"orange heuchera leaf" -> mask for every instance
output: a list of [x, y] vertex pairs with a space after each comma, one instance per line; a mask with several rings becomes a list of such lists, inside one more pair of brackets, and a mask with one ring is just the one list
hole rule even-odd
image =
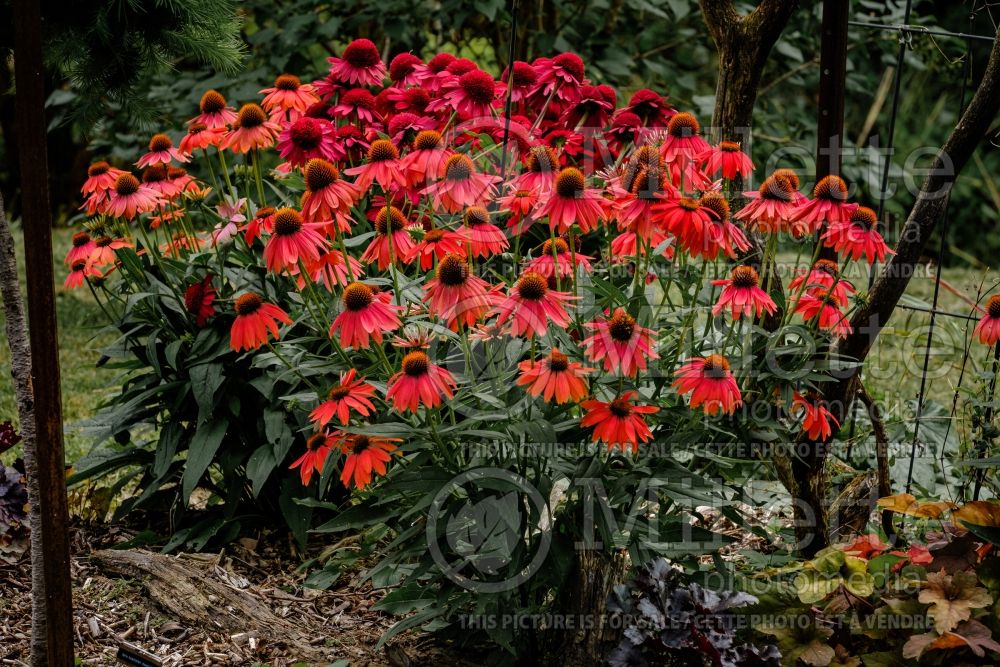
[[1000, 504], [986, 501], [973, 501], [966, 504], [952, 513], [952, 517], [955, 522], [968, 523], [974, 525], [981, 526], [1000, 527]]
[[919, 503], [913, 495], [905, 493], [880, 498], [877, 502], [879, 507], [896, 513], [925, 518], [939, 518], [945, 510], [954, 508], [955, 504], [945, 501], [935, 501]]
[[953, 630], [959, 623], [969, 620], [973, 609], [986, 607], [992, 603], [992, 597], [985, 588], [978, 586], [978, 580], [975, 574], [970, 572], [958, 572], [952, 576], [945, 574], [943, 570], [938, 573], [929, 573], [918, 598], [921, 603], [931, 605], [927, 614], [934, 620], [937, 633], [944, 633]]

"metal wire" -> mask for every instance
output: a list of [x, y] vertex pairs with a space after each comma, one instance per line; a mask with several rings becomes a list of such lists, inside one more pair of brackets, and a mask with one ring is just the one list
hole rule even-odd
[[[968, 40], [977, 40], [993, 42], [996, 36], [989, 36], [966, 33], [955, 32], [910, 25], [906, 23], [902, 24], [888, 24], [853, 21], [848, 21], [849, 25], [874, 29], [894, 31], [911, 34], [923, 34], [939, 36], [962, 38]], [[905, 22], [909, 19], [908, 13]]]
[[514, 72], [514, 62], [517, 28], [517, 16], [518, 0], [511, 0], [510, 14], [511, 18], [511, 30], [508, 50], [507, 69], [507, 92], [504, 110], [505, 118], [502, 142], [500, 172], [501, 182], [505, 181], [506, 173], [512, 99]]

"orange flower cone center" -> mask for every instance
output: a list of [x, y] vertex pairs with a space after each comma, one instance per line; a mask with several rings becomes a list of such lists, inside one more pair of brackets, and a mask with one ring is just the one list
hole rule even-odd
[[263, 109], [258, 105], [253, 103], [247, 103], [241, 108], [238, 114], [237, 123], [240, 128], [249, 129], [261, 126], [266, 122], [267, 116]]
[[209, 90], [202, 95], [199, 107], [202, 114], [213, 114], [222, 111], [226, 105], [226, 100], [220, 93], [214, 90]]
[[580, 170], [573, 167], [569, 167], [562, 170], [556, 180], [555, 188], [558, 195], [564, 198], [573, 198], [583, 193], [585, 185], [585, 180], [583, 174]]
[[843, 202], [847, 200], [848, 194], [848, 189], [845, 181], [837, 176], [831, 175], [823, 178], [818, 182], [814, 189], [814, 198], [819, 199], [837, 202]]
[[546, 294], [548, 287], [546, 279], [538, 273], [532, 272], [528, 272], [519, 279], [516, 285], [517, 292], [523, 299], [535, 301], [541, 300]]
[[406, 225], [406, 219], [400, 210], [393, 206], [388, 206], [382, 208], [376, 218], [374, 226], [376, 232], [380, 235], [388, 235], [390, 227], [393, 232], [405, 229]]
[[556, 372], [566, 371], [568, 369], [569, 365], [568, 357], [559, 351], [554, 349], [550, 354], [549, 361], [549, 367], [551, 371]]
[[388, 140], [380, 139], [373, 142], [370, 147], [368, 153], [368, 158], [369, 162], [378, 162], [399, 159], [399, 154], [398, 149]]
[[474, 206], [468, 208], [463, 215], [463, 220], [465, 225], [470, 226], [485, 224], [489, 223], [489, 213], [484, 207]]
[[449, 158], [446, 164], [445, 175], [445, 179], [457, 181], [469, 179], [474, 171], [474, 166], [470, 158], [463, 154], [456, 154]]
[[636, 321], [633, 317], [623, 312], [614, 315], [608, 322], [608, 328], [612, 338], [617, 341], [623, 342], [631, 340], [635, 330]]
[[303, 228], [303, 220], [299, 212], [290, 208], [281, 208], [275, 214], [273, 228], [275, 234], [281, 236], [289, 236], [297, 233]]
[[429, 367], [429, 360], [426, 354], [420, 351], [413, 351], [405, 355], [402, 364], [403, 372], [407, 375], [413, 377], [417, 377], [427, 374]]
[[282, 74], [276, 78], [274, 86], [277, 90], [292, 91], [296, 91], [301, 85], [300, 79], [296, 76], [289, 74]]
[[140, 186], [139, 180], [134, 175], [126, 173], [121, 175], [116, 179], [114, 187], [116, 193], [120, 196], [126, 196], [134, 194], [139, 190]]
[[343, 294], [343, 301], [347, 309], [354, 312], [362, 310], [368, 307], [374, 301], [374, 293], [370, 286], [360, 283], [354, 282], [346, 287]]
[[447, 286], [457, 286], [465, 284], [469, 275], [469, 267], [462, 256], [456, 253], [449, 253], [439, 263], [437, 269], [437, 277], [440, 283]]
[[731, 279], [733, 286], [740, 288], [748, 288], [757, 287], [759, 283], [759, 276], [756, 270], [750, 266], [736, 266], [731, 273]]
[[727, 359], [721, 355], [713, 354], [705, 358], [704, 363], [704, 373], [706, 377], [713, 379], [720, 379], [725, 378], [730, 369], [730, 365]]
[[414, 148], [417, 150], [431, 150], [436, 149], [442, 145], [442, 137], [439, 132], [432, 130], [423, 130], [418, 132], [414, 140]]
[[151, 152], [159, 152], [169, 150], [173, 145], [172, 140], [165, 134], [160, 133], [153, 136], [150, 140], [148, 147]]
[[307, 189], [313, 192], [319, 191], [337, 181], [339, 177], [339, 173], [335, 166], [327, 160], [320, 158], [315, 158], [308, 161], [305, 171], [305, 180]]
[[244, 316], [253, 314], [258, 311], [263, 304], [263, 298], [258, 294], [249, 292], [237, 297], [235, 304], [235, 309], [238, 315]]
[[675, 138], [689, 138], [700, 134], [700, 125], [696, 118], [690, 113], [682, 112], [674, 115], [670, 120], [668, 126], [668, 131], [671, 136]]

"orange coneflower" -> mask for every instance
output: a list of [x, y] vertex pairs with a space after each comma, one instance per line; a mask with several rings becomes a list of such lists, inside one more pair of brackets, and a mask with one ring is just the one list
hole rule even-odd
[[185, 153], [190, 154], [197, 150], [220, 146], [224, 140], [226, 131], [225, 127], [210, 128], [203, 123], [193, 123], [189, 126], [188, 133], [179, 141], [179, 150]]
[[680, 394], [690, 393], [690, 408], [701, 406], [705, 413], [709, 415], [721, 413], [731, 414], [743, 403], [738, 385], [730, 370], [730, 363], [723, 355], [713, 354], [706, 357], [693, 358], [676, 370], [676, 378], [671, 386], [677, 388]]
[[94, 241], [88, 232], [82, 231], [74, 234], [72, 238], [71, 247], [67, 253], [64, 261], [67, 266], [72, 265], [78, 260], [89, 260], [92, 253], [96, 245]]
[[331, 76], [341, 83], [354, 85], [369, 86], [380, 86], [385, 78], [387, 71], [379, 53], [378, 49], [372, 41], [363, 38], [352, 41], [343, 51], [340, 58], [332, 57], [327, 59], [331, 65], [330, 72]]
[[851, 215], [858, 206], [847, 202], [848, 194], [848, 187], [843, 178], [831, 175], [822, 178], [816, 185], [813, 192], [814, 200], [806, 199], [799, 204], [794, 213], [793, 219], [811, 233], [817, 231], [825, 224], [830, 224], [850, 220]]
[[311, 84], [303, 84], [299, 77], [289, 74], [281, 74], [276, 79], [273, 87], [263, 89], [259, 92], [266, 95], [261, 104], [263, 108], [273, 116], [286, 111], [292, 111], [295, 117], [303, 113], [313, 104], [320, 100]]
[[203, 328], [206, 324], [208, 319], [217, 313], [213, 305], [218, 293], [212, 284], [212, 274], [207, 274], [202, 280], [192, 284], [186, 289], [184, 297], [185, 307], [189, 313], [195, 316], [196, 327]]
[[154, 189], [141, 183], [133, 174], [127, 172], [118, 176], [113, 187], [109, 192], [110, 197], [106, 211], [113, 216], [132, 220], [139, 214], [154, 210], [161, 199], [161, 195]]
[[738, 177], [745, 178], [753, 172], [755, 166], [749, 156], [741, 150], [740, 142], [722, 141], [715, 147], [710, 147], [696, 158], [707, 176], [712, 176], [720, 171], [723, 178], [733, 180]]
[[323, 286], [328, 290], [332, 292], [335, 285], [345, 286], [364, 275], [364, 270], [360, 262], [352, 256], [337, 249], [322, 253], [317, 261], [306, 266], [306, 277], [300, 273], [297, 277], [297, 286], [301, 289], [305, 288], [307, 279]]
[[884, 261], [886, 254], [895, 254], [887, 245], [882, 236], [877, 230], [877, 215], [870, 207], [859, 206], [851, 212], [849, 219], [829, 223], [828, 227], [822, 238], [825, 245], [849, 256], [855, 261], [859, 260], [863, 255], [869, 264], [875, 261]]
[[306, 190], [302, 197], [302, 211], [304, 219], [311, 222], [331, 222], [336, 224], [336, 230], [342, 232], [351, 232], [351, 209], [361, 197], [361, 191], [353, 184], [340, 178], [339, 172], [331, 162], [322, 158], [313, 158], [306, 163], [304, 174]]
[[442, 210], [449, 213], [456, 213], [467, 207], [484, 205], [496, 195], [496, 184], [501, 180], [499, 176], [491, 176], [477, 172], [471, 159], [466, 154], [455, 154], [448, 158], [439, 174], [442, 179], [425, 187], [420, 193], [431, 197], [435, 210]]
[[117, 261], [117, 256], [115, 250], [123, 248], [129, 248], [133, 247], [131, 243], [124, 239], [120, 238], [116, 239], [106, 235], [96, 238], [88, 260], [97, 268], [113, 264]]
[[845, 314], [840, 311], [840, 300], [836, 294], [827, 289], [819, 288], [807, 291], [799, 297], [796, 303], [794, 312], [801, 315], [804, 321], [809, 322], [816, 318], [818, 328], [822, 331], [827, 331], [838, 337], [845, 337], [852, 332], [852, 328]]
[[791, 222], [795, 216], [796, 208], [801, 200], [797, 189], [788, 178], [780, 178], [775, 174], [771, 174], [761, 185], [758, 191], [743, 192], [743, 195], [751, 200], [739, 211], [733, 217], [744, 221], [748, 229], [774, 234], [790, 228]]
[[373, 473], [380, 475], [386, 475], [386, 463], [391, 459], [391, 455], [397, 448], [396, 442], [401, 442], [401, 439], [377, 437], [360, 434], [342, 434], [341, 453], [347, 455], [340, 479], [345, 487], [349, 487], [352, 481], [356, 489], [361, 490], [368, 486], [372, 481]]
[[976, 325], [974, 329], [973, 335], [978, 338], [981, 343], [987, 345], [993, 345], [1000, 341], [1000, 295], [993, 295], [988, 299], [985, 311], [982, 317]]
[[569, 325], [570, 319], [564, 305], [573, 298], [570, 294], [550, 289], [545, 277], [533, 271], [527, 271], [521, 276], [510, 290], [507, 297], [494, 310], [498, 317], [498, 324], [503, 324], [511, 320], [511, 335], [530, 338], [536, 335], [543, 336], [546, 332], [549, 319], [558, 327], [565, 327]]
[[135, 164], [140, 168], [148, 167], [153, 165], [168, 164], [173, 160], [180, 162], [188, 162], [190, 157], [184, 154], [172, 145], [173, 143], [169, 136], [163, 133], [157, 133], [151, 138], [148, 145], [148, 152], [141, 156]]
[[268, 148], [274, 144], [280, 131], [279, 125], [269, 119], [268, 114], [258, 105], [251, 102], [242, 106], [232, 128], [226, 135], [222, 147], [231, 150], [235, 153], [246, 153], [253, 149]]
[[815, 391], [809, 391], [805, 397], [796, 391], [793, 400], [793, 410], [804, 414], [801, 425], [802, 429], [812, 441], [826, 442], [832, 435], [834, 428], [839, 428], [839, 423], [819, 397]]
[[356, 377], [357, 370], [353, 368], [340, 374], [339, 382], [330, 389], [327, 395], [327, 399], [319, 404], [309, 415], [309, 419], [319, 428], [325, 427], [335, 416], [345, 427], [349, 422], [352, 410], [365, 418], [376, 411], [371, 399], [375, 394], [375, 388], [370, 384], [364, 381], [364, 377]]
[[577, 268], [582, 268], [585, 273], [589, 273], [592, 269], [590, 262], [592, 257], [578, 253], [571, 253], [567, 241], [561, 238], [556, 238], [554, 242], [550, 239], [544, 241], [539, 251], [539, 255], [525, 266], [525, 270], [537, 272], [547, 278], [554, 277], [565, 278], [576, 275], [573, 263], [575, 258]]
[[263, 255], [268, 270], [276, 273], [284, 270], [297, 271], [301, 262], [307, 265], [317, 262], [321, 254], [327, 248], [327, 242], [316, 230], [322, 224], [316, 223], [305, 223], [300, 213], [293, 208], [281, 208], [274, 213], [273, 231], [264, 248]]
[[603, 362], [604, 371], [622, 374], [632, 378], [640, 371], [646, 369], [648, 360], [659, 358], [654, 348], [654, 333], [651, 329], [640, 326], [623, 308], [618, 307], [610, 317], [593, 321], [583, 325], [593, 333], [582, 341], [587, 358], [596, 362]]
[[257, 238], [262, 236], [262, 233], [273, 234], [273, 228], [274, 218], [276, 211], [273, 207], [262, 207], [257, 210], [252, 220], [244, 227], [245, 233], [245, 239], [248, 245], [252, 246]]
[[264, 301], [261, 295], [253, 292], [246, 292], [238, 297], [235, 302], [236, 317], [231, 328], [231, 348], [236, 351], [257, 349], [268, 342], [269, 335], [277, 339], [279, 335], [278, 322], [288, 325], [293, 322], [286, 312], [276, 305]]
[[512, 179], [508, 185], [512, 190], [527, 190], [539, 193], [547, 192], [554, 186], [556, 178], [560, 170], [559, 158], [554, 149], [549, 146], [543, 144], [532, 146], [524, 158], [525, 171]]
[[534, 214], [534, 218], [540, 219], [548, 215], [550, 228], [564, 235], [575, 222], [584, 234], [597, 228], [599, 222], [605, 218], [605, 203], [599, 191], [595, 189], [585, 187], [586, 182], [583, 173], [575, 167], [567, 167], [560, 171], [551, 190], [545, 193], [543, 201]]
[[588, 387], [583, 377], [596, 369], [584, 367], [580, 362], [570, 362], [565, 354], [554, 347], [549, 355], [541, 361], [527, 360], [518, 363], [521, 373], [517, 381], [518, 385], [527, 387], [526, 391], [533, 396], [542, 396], [544, 401], [551, 402], [554, 397], [557, 405], [571, 401], [578, 402], [588, 394]]
[[724, 310], [729, 308], [733, 319], [738, 320], [744, 315], [754, 314], [759, 318], [766, 312], [771, 315], [776, 311], [777, 306], [768, 294], [759, 287], [759, 273], [751, 266], [741, 265], [733, 268], [728, 279], [713, 280], [711, 284], [724, 287], [721, 294], [712, 311], [713, 316], [717, 316]]
[[71, 270], [64, 281], [64, 287], [72, 289], [81, 287], [89, 278], [94, 277], [98, 278], [103, 277], [101, 273], [88, 259], [80, 258], [72, 262], [70, 266]]
[[234, 108], [227, 106], [226, 99], [217, 90], [208, 90], [202, 95], [199, 105], [200, 115], [190, 120], [189, 125], [198, 123], [206, 125], [209, 129], [224, 128], [237, 121], [237, 114]]
[[406, 177], [401, 165], [399, 150], [391, 141], [384, 139], [378, 139], [373, 141], [368, 149], [368, 161], [362, 165], [346, 169], [344, 173], [353, 176], [357, 176], [355, 184], [362, 192], [366, 192], [376, 180], [385, 192], [407, 187]]
[[401, 211], [394, 206], [383, 206], [375, 218], [374, 224], [375, 234], [372, 240], [361, 257], [361, 261], [367, 263], [377, 262], [378, 270], [383, 271], [391, 264], [397, 263], [408, 264], [412, 261], [415, 245], [407, 229], [407, 219]]
[[841, 278], [838, 264], [834, 260], [819, 259], [809, 271], [800, 271], [789, 283], [789, 292], [793, 294], [803, 290], [808, 293], [829, 292], [841, 307], [847, 306], [849, 295], [855, 292], [854, 286], [849, 282]]
[[460, 232], [467, 244], [471, 253], [471, 258], [475, 258], [480, 256], [485, 257], [501, 253], [508, 248], [509, 243], [503, 231], [490, 222], [489, 212], [482, 206], [470, 206], [463, 215], [463, 226]]
[[719, 216], [713, 207], [703, 206], [699, 199], [681, 196], [665, 198], [652, 207], [652, 212], [662, 228], [676, 238], [680, 246], [695, 256], [702, 255], [710, 245], [712, 223]]
[[636, 391], [627, 391], [609, 402], [604, 402], [594, 399], [581, 402], [580, 406], [588, 412], [581, 418], [581, 427], [594, 427], [593, 442], [605, 442], [609, 449], [617, 447], [624, 451], [631, 447], [633, 454], [637, 452], [639, 443], [650, 441], [652, 435], [643, 415], [659, 412], [659, 407], [635, 405], [631, 402], [639, 395]]
[[358, 282], [354, 282], [345, 287], [342, 297], [344, 309], [332, 323], [329, 334], [332, 338], [339, 330], [341, 346], [368, 349], [372, 338], [380, 346], [383, 341], [383, 332], [392, 332], [400, 326], [399, 313], [402, 308], [391, 303], [391, 295], [387, 292], [376, 292], [368, 285]]
[[668, 162], [673, 162], [679, 159], [685, 162], [693, 161], [711, 147], [700, 135], [701, 129], [700, 124], [694, 115], [684, 112], [673, 114], [668, 122], [666, 137], [660, 149], [663, 158]]
[[533, 223], [535, 219], [533, 213], [540, 198], [539, 192], [525, 190], [516, 190], [498, 199], [501, 210], [507, 211], [511, 213], [506, 225], [515, 235], [523, 234]]
[[290, 465], [289, 469], [300, 468], [300, 476], [302, 484], [307, 486], [310, 482], [314, 470], [322, 475], [325, 463], [331, 451], [335, 439], [327, 433], [316, 433], [308, 438], [306, 442], [306, 450], [304, 454]]
[[729, 202], [725, 196], [719, 191], [710, 190], [702, 194], [700, 201], [701, 206], [714, 212], [717, 217], [710, 219], [705, 240], [705, 244], [698, 254], [706, 260], [715, 260], [721, 252], [731, 259], [736, 259], [739, 253], [744, 253], [750, 249], [750, 243], [743, 231], [731, 221]]
[[470, 268], [463, 255], [456, 253], [451, 253], [442, 258], [437, 267], [436, 276], [427, 283], [424, 288], [429, 312], [444, 322], [451, 329], [458, 332], [460, 325], [471, 327], [484, 316], [496, 302], [495, 294], [490, 290], [490, 284], [481, 278], [471, 273]]
[[450, 372], [432, 363], [425, 352], [417, 350], [408, 353], [404, 356], [401, 369], [390, 378], [387, 385], [387, 400], [393, 403], [393, 408], [401, 412], [406, 411], [417, 412], [420, 405], [431, 408], [441, 405], [443, 395], [450, 399], [457, 384]]
[[461, 255], [465, 254], [465, 239], [458, 233], [450, 230], [438, 228], [432, 228], [426, 232], [423, 238], [415, 247], [412, 253], [412, 259], [419, 259], [419, 266], [422, 271], [427, 271], [433, 267], [436, 260], [440, 260], [452, 253]]
[[97, 161], [90, 165], [87, 172], [88, 176], [81, 188], [81, 192], [86, 195], [98, 193], [104, 193], [114, 187], [115, 182], [119, 176], [127, 172], [112, 166], [107, 161]]

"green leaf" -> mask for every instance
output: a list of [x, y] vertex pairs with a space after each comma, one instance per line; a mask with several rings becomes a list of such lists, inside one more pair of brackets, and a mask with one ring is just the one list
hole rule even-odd
[[186, 502], [200, 479], [212, 462], [222, 442], [227, 430], [228, 422], [223, 419], [215, 419], [199, 426], [192, 439], [182, 480], [182, 499]]
[[211, 417], [215, 408], [215, 393], [223, 382], [223, 365], [218, 363], [208, 363], [191, 366], [189, 372], [191, 380], [192, 391], [199, 409], [199, 421], [205, 421]]

